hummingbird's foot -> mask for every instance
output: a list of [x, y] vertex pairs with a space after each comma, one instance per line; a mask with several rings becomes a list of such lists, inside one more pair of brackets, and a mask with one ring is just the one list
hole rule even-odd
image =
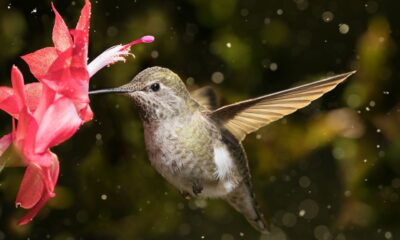
[[185, 191], [180, 191], [181, 196], [185, 199], [188, 200], [192, 199], [191, 198], [191, 194]]
[[194, 181], [196, 182], [193, 182], [192, 189], [194, 195], [196, 196], [202, 192], [203, 188], [203, 187], [198, 181]]

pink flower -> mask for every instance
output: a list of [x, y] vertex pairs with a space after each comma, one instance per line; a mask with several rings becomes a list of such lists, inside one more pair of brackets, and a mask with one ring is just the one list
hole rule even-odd
[[[92, 119], [93, 114], [89, 105], [88, 89], [90, 77], [104, 67], [119, 61], [124, 61], [129, 54], [130, 47], [135, 44], [152, 42], [154, 37], [146, 36], [125, 45], [117, 45], [105, 51], [87, 66], [90, 12], [90, 1], [86, 0], [77, 25], [75, 29], [69, 30], [64, 21], [52, 4], [55, 15], [55, 22], [53, 30], [53, 39], [54, 47], [47, 47], [26, 55], [22, 57], [29, 66], [31, 73], [41, 82], [24, 85], [23, 76], [17, 67], [13, 66], [11, 75], [12, 83], [12, 88], [6, 87], [0, 87], [0, 109], [11, 115], [13, 119], [13, 132], [0, 138], [0, 167], [7, 165], [7, 157], [2, 157], [10, 149], [15, 149], [22, 160], [19, 163], [27, 167], [16, 199], [16, 205], [28, 210], [18, 224], [26, 224], [33, 218], [50, 198], [55, 196], [54, 189], [58, 178], [59, 170], [58, 157], [49, 149], [71, 138], [83, 123]], [[16, 126], [14, 120], [18, 121]]]

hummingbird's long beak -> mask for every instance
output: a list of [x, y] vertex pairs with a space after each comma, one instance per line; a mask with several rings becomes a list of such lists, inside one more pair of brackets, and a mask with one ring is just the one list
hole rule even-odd
[[125, 93], [129, 93], [134, 91], [136, 90], [130, 89], [129, 89], [121, 87], [116, 87], [118, 88], [103, 89], [99, 90], [89, 91], [89, 95], [103, 94], [110, 93], [121, 93], [119, 94]]

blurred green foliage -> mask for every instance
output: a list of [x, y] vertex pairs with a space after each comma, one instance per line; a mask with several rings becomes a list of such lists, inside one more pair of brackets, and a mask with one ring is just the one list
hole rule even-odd
[[[135, 58], [103, 70], [91, 80], [91, 89], [118, 86], [129, 81], [135, 74], [146, 67], [157, 65], [167, 67], [178, 73], [191, 90], [207, 84], [219, 89], [224, 104], [275, 91], [331, 74], [357, 69], [356, 75], [312, 105], [249, 136], [244, 142], [249, 158], [257, 198], [267, 217], [275, 226], [269, 239], [281, 240], [288, 239], [398, 239], [400, 235], [400, 70], [399, 42], [400, 36], [400, 20], [397, 1], [387, 0], [351, 1], [342, 0], [328, 1], [293, 0], [272, 1], [207, 0], [169, 1], [119, 0], [93, 0], [89, 58], [93, 58], [105, 49], [119, 43], [125, 43], [146, 34], [156, 35], [156, 43], [134, 47]], [[82, 127], [71, 140], [54, 149], [61, 161], [61, 175], [56, 189], [57, 197], [51, 200], [32, 223], [23, 227], [16, 226], [16, 220], [23, 212], [14, 208], [14, 201], [23, 172], [23, 168], [8, 168], [0, 174], [0, 239], [52, 239], [56, 240], [91, 239], [261, 239], [244, 218], [220, 200], [195, 200], [187, 202], [149, 164], [145, 150], [141, 123], [131, 103], [121, 96], [98, 96], [91, 101], [96, 119]], [[13, 63], [21, 67], [28, 82], [35, 81], [19, 56], [51, 44], [53, 17], [48, 1], [0, 0], [0, 85], [10, 85], [10, 68]], [[69, 26], [75, 26], [83, 1], [54, 1]], [[1, 135], [11, 130], [11, 121], [5, 113], [0, 113]]]

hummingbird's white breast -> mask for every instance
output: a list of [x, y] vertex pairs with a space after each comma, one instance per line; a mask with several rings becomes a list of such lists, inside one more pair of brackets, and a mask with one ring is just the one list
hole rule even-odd
[[226, 195], [236, 188], [240, 181], [240, 177], [236, 166], [234, 160], [226, 146], [221, 139], [221, 133], [208, 122], [209, 120], [198, 111], [192, 115], [176, 118], [167, 119], [156, 123], [148, 123], [144, 125], [146, 146], [148, 151], [150, 161], [156, 170], [173, 185], [182, 191], [193, 193], [192, 187], [194, 183], [199, 183], [203, 188], [199, 196], [204, 197], [221, 197]]

